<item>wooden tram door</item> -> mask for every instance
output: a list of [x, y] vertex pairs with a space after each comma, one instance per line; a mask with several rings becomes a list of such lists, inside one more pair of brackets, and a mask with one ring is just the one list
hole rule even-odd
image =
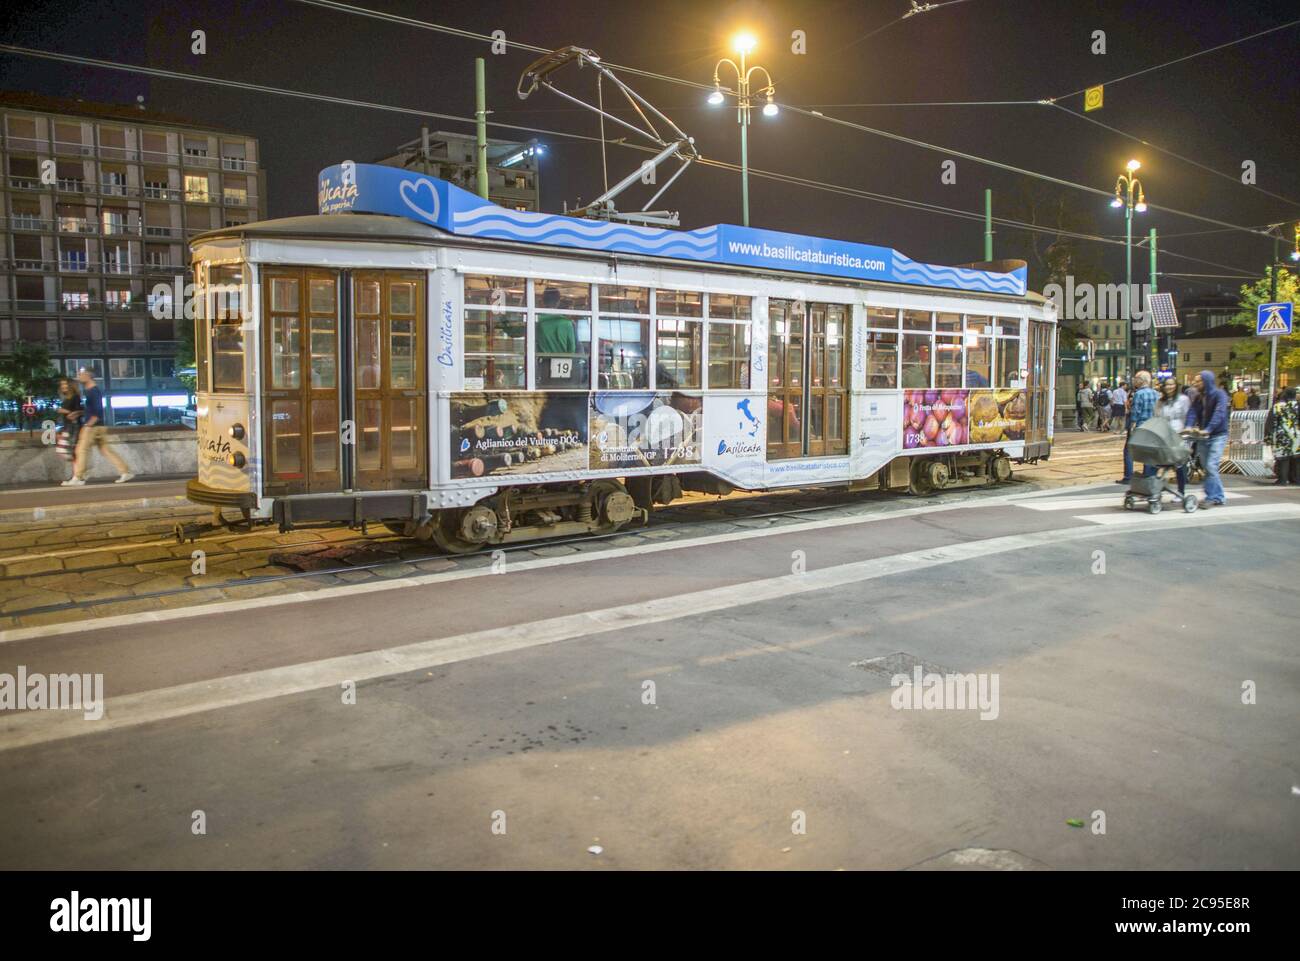
[[338, 272], [306, 269], [263, 268], [262, 275], [263, 438], [265, 487], [268, 494], [315, 493], [341, 490], [339, 358], [339, 279]]
[[353, 274], [352, 376], [354, 400], [355, 442], [354, 488], [360, 490], [420, 489], [426, 487], [426, 454], [427, 398], [425, 359], [425, 280], [421, 272], [365, 271]]
[[1027, 410], [1025, 434], [1026, 456], [1035, 456], [1034, 445], [1041, 445], [1046, 448], [1048, 441], [1048, 426], [1053, 413], [1050, 408], [1052, 379], [1054, 364], [1053, 350], [1054, 328], [1051, 324], [1030, 320], [1028, 324], [1027, 363]]
[[262, 273], [264, 466], [266, 492], [271, 495], [386, 489], [418, 489], [425, 486], [426, 375], [424, 357], [424, 277], [419, 273], [380, 271], [357, 273], [294, 268], [265, 268]]
[[848, 411], [847, 369], [849, 317], [847, 306], [773, 299], [769, 303], [768, 460], [847, 453]]

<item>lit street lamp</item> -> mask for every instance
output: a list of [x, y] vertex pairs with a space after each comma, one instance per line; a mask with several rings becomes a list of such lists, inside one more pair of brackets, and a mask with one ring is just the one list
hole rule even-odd
[[[771, 76], [766, 69], [758, 65], [746, 66], [746, 57], [756, 46], [756, 39], [751, 34], [743, 33], [734, 38], [733, 45], [739, 56], [739, 64], [728, 58], [721, 58], [715, 66], [714, 84], [715, 88], [707, 101], [712, 105], [722, 105], [725, 101], [725, 94], [729, 93], [737, 97], [738, 119], [741, 129], [742, 205], [742, 224], [749, 226], [747, 134], [752, 104], [751, 95], [751, 77], [756, 72], [761, 72], [768, 84], [757, 92], [767, 100], [762, 109], [764, 116], [775, 117], [779, 111], [774, 99], [775, 89]], [[737, 90], [723, 89], [719, 76], [724, 65], [729, 65], [737, 74]]]
[[1136, 331], [1132, 325], [1132, 218], [1134, 212], [1144, 213], [1147, 209], [1141, 182], [1136, 178], [1136, 172], [1141, 166], [1139, 161], [1132, 159], [1126, 165], [1127, 173], [1121, 173], [1116, 181], [1115, 196], [1111, 203], [1112, 208], [1125, 208], [1126, 218], [1126, 279], [1124, 305], [1130, 324], [1129, 364], [1133, 363], [1132, 356], [1136, 348]]

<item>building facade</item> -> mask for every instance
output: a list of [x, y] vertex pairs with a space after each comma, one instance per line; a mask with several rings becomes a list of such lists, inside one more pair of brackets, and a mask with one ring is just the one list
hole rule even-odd
[[[476, 138], [472, 135], [446, 132], [430, 132], [425, 128], [420, 138], [400, 146], [391, 154], [373, 162], [379, 164], [414, 170], [445, 180], [472, 192], [477, 192], [477, 171], [475, 157]], [[540, 211], [539, 159], [545, 149], [535, 142], [526, 143], [489, 139], [487, 143], [489, 192], [487, 198], [493, 203], [512, 210]]]
[[1235, 294], [1213, 293], [1194, 297], [1185, 298], [1178, 308], [1180, 331], [1186, 334], [1195, 334], [1213, 328], [1232, 323], [1235, 316], [1240, 312], [1239, 299]]
[[1252, 328], [1230, 324], [1224, 324], [1192, 333], [1180, 333], [1175, 336], [1179, 379], [1189, 384], [1201, 370], [1212, 370], [1224, 388], [1235, 382], [1248, 386], [1257, 386], [1267, 377], [1267, 370], [1258, 369], [1257, 365], [1243, 366], [1232, 357], [1232, 349], [1241, 340], [1254, 334]]
[[0, 180], [0, 232], [5, 245], [0, 265], [0, 354], [23, 342], [44, 344], [60, 370], [71, 377], [82, 366], [93, 371], [106, 392], [106, 420], [111, 424], [177, 423], [189, 397], [177, 375], [176, 354], [181, 320], [156, 317], [154, 292], [161, 284], [173, 289], [190, 283], [187, 240], [200, 232], [265, 218], [266, 192], [257, 139], [246, 135], [197, 125], [135, 106], [102, 104], [27, 94], [0, 93], [0, 161], [5, 175]]

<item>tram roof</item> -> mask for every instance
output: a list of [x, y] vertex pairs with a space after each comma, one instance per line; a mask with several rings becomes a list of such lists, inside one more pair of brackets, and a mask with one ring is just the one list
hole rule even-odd
[[459, 240], [482, 243], [500, 242], [570, 249], [590, 255], [619, 254], [692, 263], [702, 266], [817, 276], [851, 282], [867, 282], [1041, 300], [1027, 290], [1026, 269], [1022, 262], [956, 267], [918, 263], [892, 248], [732, 225], [719, 225], [683, 231], [639, 226], [503, 208], [440, 179], [400, 168], [347, 162], [327, 169], [319, 174], [319, 214], [263, 221], [205, 232], [192, 240], [193, 244], [227, 237], [302, 237], [445, 244]]

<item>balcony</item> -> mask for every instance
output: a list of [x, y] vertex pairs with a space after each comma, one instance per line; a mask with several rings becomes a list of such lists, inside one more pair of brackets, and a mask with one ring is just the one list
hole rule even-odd
[[141, 160], [145, 163], [155, 163], [175, 166], [179, 164], [180, 160], [179, 154], [146, 150], [140, 151]]
[[13, 302], [15, 306], [15, 310], [20, 313], [54, 313], [58, 305], [56, 301], [39, 300], [29, 299], [18, 299]]
[[141, 233], [141, 225], [135, 224], [109, 222], [102, 225], [102, 233], [106, 236], [139, 236]]
[[178, 271], [182, 271], [186, 269], [182, 264], [174, 264], [167, 261], [155, 260], [151, 259], [146, 261], [145, 268], [146, 272], [151, 273], [174, 273]]
[[83, 273], [89, 271], [88, 261], [83, 257], [79, 258], [69, 257], [60, 257], [59, 264], [59, 270], [62, 272], [72, 272]]
[[97, 223], [84, 218], [60, 217], [58, 220], [58, 228], [60, 233], [92, 234], [96, 232]]
[[118, 261], [108, 260], [103, 261], [103, 273], [108, 274], [125, 274], [138, 273], [139, 269], [138, 265]]
[[199, 167], [216, 168], [220, 165], [218, 158], [212, 157], [205, 153], [191, 152], [188, 148], [183, 155], [183, 162], [185, 166], [192, 167]]
[[256, 165], [255, 161], [249, 160], [245, 158], [229, 157], [222, 157], [222, 166], [223, 170], [238, 172], [243, 172], [255, 169]]
[[55, 153], [65, 155], [90, 157], [94, 155], [94, 149], [93, 145], [88, 145], [81, 142], [61, 141], [54, 141], [54, 147]]
[[125, 184], [121, 184], [101, 181], [99, 191], [102, 196], [119, 196], [124, 197], [128, 195], [128, 189]]
[[48, 271], [54, 269], [54, 262], [41, 259], [34, 259], [27, 257], [16, 255], [12, 262], [14, 269], [20, 271]]
[[245, 207], [249, 206], [248, 196], [246, 191], [232, 192], [228, 191], [223, 194], [223, 203], [227, 206], [232, 206]]
[[144, 237], [181, 237], [182, 235], [180, 228], [161, 226], [144, 225]]
[[147, 199], [154, 199], [174, 201], [178, 201], [182, 199], [182, 191], [178, 189], [154, 185], [146, 185], [143, 189], [143, 196]]
[[45, 140], [36, 138], [15, 136], [7, 136], [5, 144], [6, 148], [11, 151], [32, 152], [46, 152], [49, 146]]
[[85, 181], [80, 179], [62, 178], [56, 181], [57, 188], [60, 192], [75, 193], [81, 194], [89, 192]]
[[37, 178], [17, 176], [10, 176], [9, 181], [10, 189], [31, 190], [41, 190], [42, 186]]
[[54, 226], [54, 221], [45, 221], [37, 214], [15, 214], [8, 218], [7, 224], [10, 230], [28, 230], [33, 231], [52, 230]]
[[137, 153], [134, 149], [123, 147], [101, 145], [99, 152], [100, 159], [126, 161], [134, 161], [137, 157]]

